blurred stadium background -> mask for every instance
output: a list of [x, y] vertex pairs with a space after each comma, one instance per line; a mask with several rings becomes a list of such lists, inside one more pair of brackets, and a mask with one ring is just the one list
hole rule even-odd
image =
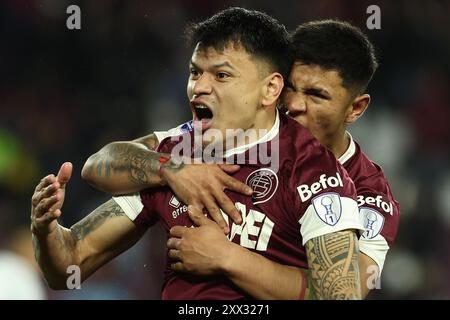
[[[62, 221], [67, 227], [109, 198], [81, 181], [80, 170], [88, 156], [110, 141], [132, 139], [155, 130], [168, 129], [190, 118], [185, 91], [190, 53], [185, 47], [181, 35], [185, 22], [201, 19], [227, 6], [236, 5], [262, 10], [275, 16], [292, 29], [299, 23], [312, 19], [337, 18], [348, 20], [365, 30], [378, 49], [381, 65], [369, 88], [373, 101], [365, 115], [351, 131], [368, 155], [383, 167], [401, 207], [402, 218], [397, 242], [388, 255], [380, 290], [371, 293], [370, 299], [450, 299], [450, 212], [450, 132], [448, 125], [450, 118], [450, 1], [299, 1], [231, 1], [183, 0], [165, 1], [77, 1], [57, 0], [35, 1], [12, 0], [0, 2], [0, 284], [0, 298], [5, 296], [8, 283], [18, 290], [24, 286], [37, 297], [52, 299], [158, 299], [160, 292], [165, 238], [161, 229], [154, 229], [135, 247], [105, 267], [83, 285], [81, 290], [58, 292], [48, 290], [36, 270], [32, 255], [29, 230], [30, 198], [39, 179], [49, 173], [56, 173], [63, 161], [73, 161], [75, 173], [69, 186]], [[66, 27], [66, 7], [74, 3], [81, 7], [81, 30], [69, 31]], [[381, 7], [381, 30], [366, 30], [367, 8], [371, 3]]]

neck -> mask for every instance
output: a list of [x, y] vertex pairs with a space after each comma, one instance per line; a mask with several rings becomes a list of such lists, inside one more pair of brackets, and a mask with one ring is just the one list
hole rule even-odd
[[348, 148], [350, 143], [350, 138], [347, 134], [345, 128], [344, 130], [335, 136], [335, 138], [327, 143], [326, 144], [329, 150], [333, 152], [334, 156], [338, 159], [343, 155]]
[[229, 138], [233, 143], [228, 142], [228, 145], [224, 145], [224, 150], [228, 151], [229, 150], [253, 143], [259, 140], [265, 136], [273, 127], [275, 123], [277, 114], [276, 113], [277, 111], [273, 108], [265, 108], [260, 110], [255, 117], [255, 119], [251, 126], [246, 129], [237, 131], [242, 133]]
[[271, 130], [275, 123], [277, 115], [277, 110], [274, 108], [266, 107], [261, 109], [259, 113], [256, 115], [254, 125], [250, 128], [257, 132], [257, 139], [259, 139], [263, 137], [267, 132]]

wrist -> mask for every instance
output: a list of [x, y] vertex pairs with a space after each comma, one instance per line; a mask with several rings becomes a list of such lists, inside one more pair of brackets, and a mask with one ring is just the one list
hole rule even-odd
[[165, 186], [169, 184], [170, 182], [171, 176], [174, 174], [184, 166], [183, 162], [179, 160], [175, 160], [168, 155], [162, 155], [164, 156], [160, 156], [159, 162], [160, 162], [158, 173], [160, 180], [161, 185]]
[[301, 274], [301, 282], [302, 280], [301, 287], [299, 297], [298, 299], [301, 300], [309, 300], [309, 295], [307, 283], [307, 278], [305, 274], [306, 271], [301, 270], [300, 272]]
[[163, 187], [164, 186], [168, 184], [167, 173], [168, 175], [168, 169], [170, 165], [171, 159], [169, 156], [160, 156], [159, 158], [159, 162], [158, 175], [160, 179], [160, 183]]
[[222, 254], [222, 258], [219, 263], [219, 272], [230, 278], [236, 271], [239, 264], [235, 262], [240, 260], [245, 253], [245, 249], [238, 245], [232, 242], [229, 242], [228, 249], [223, 251], [227, 253], [223, 255]]
[[51, 229], [50, 225], [45, 228], [41, 228], [37, 227], [32, 221], [31, 226], [31, 231], [32, 235], [36, 237], [37, 239], [42, 240], [47, 238], [51, 236], [57, 232], [59, 227], [59, 224], [56, 225], [56, 227], [52, 228]]

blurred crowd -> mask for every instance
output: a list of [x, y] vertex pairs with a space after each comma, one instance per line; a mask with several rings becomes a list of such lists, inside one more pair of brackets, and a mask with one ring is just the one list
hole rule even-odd
[[[39, 179], [49, 173], [56, 173], [64, 160], [74, 163], [74, 175], [69, 184], [61, 222], [68, 227], [109, 198], [80, 180], [81, 167], [88, 156], [110, 141], [132, 139], [154, 131], [168, 129], [190, 119], [186, 96], [186, 84], [190, 54], [183, 41], [183, 29], [186, 23], [202, 19], [222, 8], [235, 5], [264, 11], [276, 17], [292, 30], [299, 23], [314, 19], [337, 18], [350, 21], [363, 29], [378, 49], [380, 66], [368, 90], [373, 100], [366, 114], [349, 130], [370, 158], [382, 166], [400, 203], [402, 217], [397, 241], [388, 254], [380, 289], [370, 293], [370, 299], [450, 299], [450, 230], [450, 132], [448, 125], [450, 118], [450, 1], [333, 1], [317, 0], [269, 1], [233, 1], [181, 0], [160, 2], [152, 1], [117, 1], [17, 0], [0, 2], [0, 298], [63, 299], [159, 299], [166, 253], [162, 248], [166, 239], [161, 227], [156, 226], [133, 248], [103, 268], [77, 290], [56, 292], [48, 290], [34, 262], [29, 232], [30, 198]], [[366, 7], [375, 3], [381, 8], [381, 30], [368, 30]], [[72, 3], [81, 7], [81, 30], [68, 30], [66, 9]], [[24, 283], [29, 295], [22, 296], [19, 292]]]

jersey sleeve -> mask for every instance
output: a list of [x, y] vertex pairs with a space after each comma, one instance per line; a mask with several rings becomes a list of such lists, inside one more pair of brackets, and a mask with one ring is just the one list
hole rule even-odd
[[154, 205], [153, 194], [149, 190], [145, 190], [140, 193], [136, 193], [127, 195], [117, 196], [113, 197], [114, 201], [121, 207], [125, 214], [135, 225], [139, 227], [148, 228], [155, 224], [158, 220], [158, 216], [154, 210], [153, 211]]
[[400, 215], [400, 208], [398, 202], [394, 199], [387, 181], [380, 181], [378, 186], [365, 186], [358, 189], [358, 194], [357, 199], [359, 208], [359, 212], [365, 229], [359, 241], [360, 251], [374, 260], [377, 264], [381, 272], [383, 268], [387, 253], [396, 238], [399, 225]]
[[317, 142], [304, 147], [303, 154], [297, 161], [294, 172], [295, 189], [297, 190], [295, 201], [298, 214], [297, 220], [300, 225], [300, 233], [302, 237], [302, 244], [305, 245], [309, 240], [323, 235], [348, 229], [364, 230], [356, 201], [356, 190], [354, 184], [343, 167], [338, 163], [333, 154]]
[[191, 120], [167, 131], [155, 131], [154, 133], [157, 138], [159, 143], [160, 143], [165, 139], [171, 137], [179, 136], [187, 132], [193, 131], [193, 124], [192, 120]]

